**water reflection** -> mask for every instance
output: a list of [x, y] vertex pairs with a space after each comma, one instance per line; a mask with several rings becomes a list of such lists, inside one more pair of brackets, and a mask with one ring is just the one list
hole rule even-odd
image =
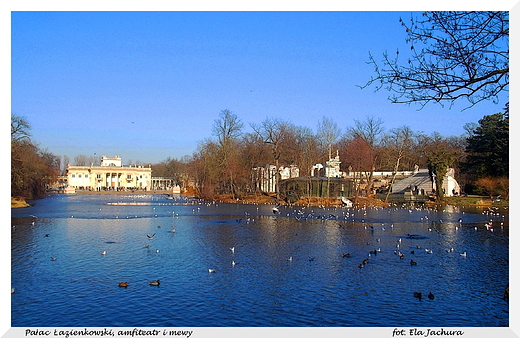
[[[282, 207], [280, 215], [273, 215], [270, 206], [197, 203], [191, 200], [169, 201], [162, 196], [119, 195], [115, 196], [78, 195], [74, 196], [54, 196], [41, 201], [29, 209], [12, 211], [12, 282], [17, 291], [12, 298], [12, 326], [378, 326], [500, 326], [508, 324], [508, 304], [501, 298], [508, 279], [508, 217], [503, 215], [408, 208], [388, 208], [335, 209]], [[413, 298], [413, 292], [435, 293], [435, 300]], [[162, 280], [160, 287], [150, 287], [149, 280]], [[118, 288], [118, 282], [129, 282], [128, 288]], [[487, 230], [491, 215], [494, 232]], [[154, 308], [153, 315], [142, 308]], [[366, 259], [367, 263], [360, 269], [359, 264]], [[410, 265], [411, 258], [418, 264]], [[467, 257], [459, 256], [465, 250]]]

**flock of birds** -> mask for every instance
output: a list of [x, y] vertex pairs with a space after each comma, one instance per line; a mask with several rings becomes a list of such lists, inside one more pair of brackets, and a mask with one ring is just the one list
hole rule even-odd
[[[277, 215], [291, 217], [298, 221], [317, 220], [333, 220], [338, 221], [340, 227], [347, 221], [365, 223], [365, 219], [368, 207], [342, 209], [341, 212], [330, 213], [331, 208], [321, 207], [314, 208], [306, 207], [297, 208], [284, 206], [277, 204], [272, 207], [272, 214]], [[381, 247], [373, 250], [369, 251], [368, 256], [361, 261], [357, 266], [360, 270], [369, 264], [371, 257], [381, 253]], [[373, 231], [378, 230], [385, 231], [388, 226], [382, 223], [381, 227], [377, 228], [371, 223], [367, 222], [364, 226], [365, 230]], [[394, 254], [401, 259], [405, 259], [405, 253], [401, 252], [402, 239], [399, 237]], [[495, 220], [491, 219], [483, 225], [486, 231], [493, 232], [497, 225]], [[482, 213], [491, 217], [504, 217], [495, 209], [490, 208]], [[428, 223], [432, 225], [427, 231], [433, 231], [440, 232], [435, 226], [443, 223], [442, 219]], [[245, 219], [248, 224], [256, 219], [252, 218], [250, 212], [244, 212]], [[414, 234], [407, 234], [406, 239], [421, 239], [425, 236]], [[454, 227], [456, 231], [465, 224], [462, 217]], [[161, 282], [159, 279], [148, 282], [152, 286], [160, 286]], [[421, 292], [414, 292], [413, 296], [421, 300], [423, 296]], [[119, 282], [118, 286], [124, 288], [129, 286], [129, 282]], [[419, 218], [421, 222], [429, 222], [427, 214]], [[433, 249], [424, 248], [424, 252], [428, 254], [433, 254]], [[411, 249], [410, 254], [415, 255], [415, 250], [423, 249], [417, 245], [412, 251]], [[418, 263], [413, 259], [410, 259], [410, 265], [415, 267]], [[458, 254], [462, 257], [466, 258], [469, 254], [465, 251]], [[343, 253], [342, 258], [351, 258], [351, 253]], [[426, 211], [423, 209], [418, 208], [409, 210], [410, 215], [413, 211]], [[147, 235], [148, 240], [153, 240], [157, 234]], [[430, 292], [426, 297], [432, 300], [434, 299], [434, 295]], [[193, 213], [200, 212], [200, 206], [192, 210]], [[171, 225], [171, 233], [177, 232], [175, 226]], [[446, 252], [454, 252], [454, 247], [446, 249]], [[216, 269], [209, 268], [208, 273], [215, 273]], [[106, 250], [99, 253], [104, 256], [108, 254]], [[236, 222], [240, 223], [244, 220], [237, 217]], [[177, 217], [180, 215], [173, 212], [167, 212]], [[230, 250], [234, 255], [235, 247], [231, 247]], [[291, 255], [287, 260], [292, 263], [293, 259]], [[233, 268], [237, 263], [233, 260], [231, 264]], [[472, 224], [475, 230], [479, 230], [478, 226]], [[503, 229], [503, 222], [499, 222], [499, 226]], [[57, 257], [51, 257], [51, 261], [56, 261]], [[308, 260], [314, 262], [314, 256]], [[144, 248], [149, 248], [149, 245], [143, 245]], [[388, 228], [393, 229], [393, 223]], [[332, 208], [334, 212], [339, 208]], [[38, 217], [30, 215], [35, 219]], [[48, 237], [49, 233], [43, 236]], [[30, 223], [34, 226], [35, 222]], [[157, 248], [156, 253], [160, 252]], [[11, 292], [14, 293], [14, 287]]]
[[[369, 251], [368, 256], [362, 260], [363, 261], [356, 266], [361, 269], [368, 265], [372, 257], [377, 255], [382, 252], [382, 248], [377, 248]], [[417, 239], [426, 239], [426, 237], [421, 235], [413, 234], [407, 234], [406, 238], [414, 240]], [[398, 256], [398, 258], [402, 260], [405, 258], [405, 254], [400, 250], [394, 250], [394, 255]], [[416, 254], [415, 249], [422, 249], [422, 246], [416, 245], [410, 252], [411, 256]], [[415, 298], [422, 300], [422, 292], [414, 292], [413, 294]], [[396, 245], [396, 249], [400, 249], [402, 245], [402, 238], [399, 238]], [[433, 249], [424, 248], [424, 252], [427, 254], [433, 255]], [[412, 258], [410, 261], [410, 266], [416, 266], [418, 265], [417, 261]], [[350, 253], [343, 253], [342, 256], [344, 258], [351, 258], [353, 255]], [[428, 293], [427, 298], [433, 300], [435, 296], [432, 292]], [[468, 253], [465, 251], [461, 253], [460, 252], [460, 256], [466, 258]], [[446, 252], [453, 252], [455, 248], [451, 247], [452, 248], [446, 249]], [[371, 243], [367, 241], [367, 245], [370, 245]], [[378, 237], [377, 242], [381, 241]]]
[[[351, 221], [356, 223], [356, 216], [362, 216], [357, 222], [365, 223], [363, 216], [367, 216], [367, 206], [357, 210], [358, 214], [351, 210], [343, 210], [340, 215], [331, 213], [316, 213], [313, 208], [307, 211], [305, 207], [298, 209], [294, 209], [284, 216], [292, 217], [298, 221], [313, 220], [319, 219], [324, 220]], [[482, 212], [483, 215], [500, 218], [498, 222], [491, 217], [488, 222], [483, 224], [486, 231], [493, 232], [496, 227], [504, 229], [503, 215], [501, 215], [498, 208], [488, 208]], [[441, 220], [430, 222], [427, 214], [419, 218], [420, 222], [431, 224], [428, 228], [428, 232], [442, 233], [436, 227], [445, 223]], [[357, 266], [360, 269], [364, 268], [370, 261], [371, 257], [376, 255], [382, 251], [380, 247], [369, 252], [367, 257], [362, 260]], [[399, 238], [394, 253], [401, 259], [405, 259], [405, 254], [400, 250], [403, 239]], [[423, 239], [427, 237], [415, 234], [407, 234], [406, 239]], [[463, 219], [460, 217], [454, 227], [456, 231], [465, 225]], [[282, 214], [280, 205], [273, 206], [273, 214]], [[415, 211], [425, 212], [423, 211], [429, 211], [422, 208], [408, 209], [410, 215]], [[422, 301], [423, 296], [422, 292], [414, 292], [412, 295]], [[363, 229], [372, 231], [376, 230], [375, 225], [365, 225]], [[459, 253], [460, 258], [468, 258], [468, 253], [464, 251]], [[424, 248], [424, 252], [433, 256], [433, 249]], [[432, 301], [435, 297], [433, 293], [430, 291], [426, 297]], [[475, 224], [466, 225], [472, 227], [475, 231], [479, 231], [480, 227]], [[418, 266], [417, 261], [412, 258], [410, 261], [410, 266]], [[423, 249], [418, 245], [410, 251], [410, 254], [415, 255], [415, 249]], [[387, 226], [383, 222], [379, 229], [383, 231], [387, 230]], [[349, 258], [353, 255], [349, 253], [343, 253], [342, 258]], [[453, 252], [455, 248], [451, 247], [444, 250], [448, 253]], [[394, 225], [392, 223], [389, 229], [393, 229]], [[320, 209], [328, 209], [321, 206]], [[341, 222], [338, 226], [342, 227]], [[381, 240], [377, 239], [378, 243]]]

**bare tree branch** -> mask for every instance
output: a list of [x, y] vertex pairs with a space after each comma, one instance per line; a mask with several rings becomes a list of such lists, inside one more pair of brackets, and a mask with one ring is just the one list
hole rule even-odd
[[376, 76], [359, 88], [364, 88], [374, 85], [376, 92], [383, 88], [393, 93], [389, 98], [392, 103], [418, 103], [423, 107], [430, 102], [440, 103], [446, 102], [452, 104], [459, 99], [466, 99], [470, 107], [484, 100], [491, 100], [498, 104], [498, 93], [508, 90], [509, 80], [509, 12], [425, 12], [420, 19], [412, 17], [408, 25], [400, 18], [401, 25], [405, 28], [407, 35], [406, 42], [411, 45], [407, 60], [403, 63], [400, 59], [401, 52], [397, 50], [394, 58], [389, 56], [388, 52], [383, 53], [382, 61], [378, 62], [370, 52], [368, 64], [373, 65]]

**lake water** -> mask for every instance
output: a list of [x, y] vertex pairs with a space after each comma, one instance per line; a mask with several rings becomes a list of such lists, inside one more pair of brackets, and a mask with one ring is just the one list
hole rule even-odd
[[[321, 326], [385, 327], [428, 326], [500, 327], [509, 325], [509, 305], [502, 297], [509, 278], [509, 216], [481, 209], [474, 212], [456, 209], [437, 211], [406, 207], [382, 208], [310, 208], [280, 207], [280, 214], [273, 214], [272, 206], [205, 203], [184, 199], [169, 200], [163, 195], [54, 195], [35, 201], [33, 207], [12, 210], [12, 321], [12, 327], [33, 326], [133, 327], [138, 326], [226, 327], [251, 326], [284, 327]], [[161, 280], [160, 286], [148, 285], [151, 280]], [[119, 282], [128, 282], [128, 287], [118, 287]], [[415, 297], [413, 292], [422, 292], [422, 299]], [[360, 267], [364, 258], [370, 261]], [[426, 297], [431, 291], [435, 299]], [[493, 228], [485, 228], [490, 221]]]

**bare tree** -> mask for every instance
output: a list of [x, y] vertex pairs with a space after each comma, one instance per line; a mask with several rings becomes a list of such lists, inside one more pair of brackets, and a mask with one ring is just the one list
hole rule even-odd
[[311, 197], [312, 187], [311, 171], [316, 162], [319, 157], [318, 150], [318, 146], [316, 137], [309, 128], [301, 127], [296, 128], [295, 137], [296, 135], [296, 142], [298, 149], [298, 157], [296, 163], [300, 171], [300, 176], [308, 177], [307, 186], [307, 194], [309, 198]]
[[386, 138], [386, 147], [390, 149], [394, 154], [395, 160], [395, 164], [393, 172], [392, 179], [390, 184], [385, 198], [385, 202], [387, 202], [393, 186], [401, 161], [409, 150], [411, 149], [411, 145], [413, 141], [413, 133], [408, 126], [402, 126], [402, 127], [390, 130], [390, 134]]
[[213, 135], [217, 137], [219, 151], [221, 160], [220, 163], [221, 171], [227, 173], [229, 180], [229, 188], [233, 196], [236, 197], [237, 191], [234, 178], [235, 174], [232, 164], [233, 158], [236, 154], [236, 139], [240, 136], [243, 125], [237, 115], [226, 109], [221, 111], [219, 118], [215, 120], [212, 130], [213, 131]]
[[377, 90], [384, 88], [394, 93], [389, 99], [393, 103], [418, 103], [423, 107], [430, 102], [442, 103], [447, 101], [451, 106], [456, 100], [464, 98], [470, 103], [468, 108], [484, 100], [491, 100], [498, 104], [498, 93], [508, 90], [509, 80], [509, 13], [504, 11], [464, 12], [434, 12], [424, 12], [418, 19], [412, 16], [409, 23], [399, 20], [408, 35], [406, 41], [410, 46], [409, 52], [403, 51], [402, 56], [398, 49], [393, 56], [385, 51], [381, 64], [369, 53], [369, 64], [373, 64], [376, 75], [361, 88], [375, 84]]
[[81, 154], [74, 157], [74, 165], [79, 166], [86, 166], [88, 163], [88, 157], [85, 155], [84, 155]]
[[272, 157], [275, 163], [275, 186], [276, 196], [279, 197], [279, 185], [280, 177], [279, 168], [285, 139], [287, 138], [287, 134], [291, 132], [291, 125], [288, 123], [279, 119], [266, 118], [260, 125], [251, 124], [251, 126], [264, 143], [270, 145]]
[[193, 155], [192, 160], [187, 168], [195, 183], [195, 189], [197, 190], [199, 197], [206, 198], [214, 198], [220, 174], [218, 170], [218, 145], [212, 140], [205, 140], [199, 143], [197, 150]]
[[341, 134], [341, 130], [333, 120], [324, 116], [318, 123], [317, 132], [317, 138], [319, 142], [322, 146], [322, 148], [326, 148], [328, 152], [329, 158], [331, 157], [332, 145], [337, 142], [338, 139]]
[[[327, 147], [328, 153], [328, 159], [330, 160], [332, 157], [332, 145], [336, 142], [340, 135], [341, 131], [335, 122], [328, 118], [324, 116], [318, 123], [317, 133], [317, 137], [321, 144]], [[330, 197], [330, 172], [327, 176], [327, 197]]]
[[365, 185], [362, 172], [370, 172], [373, 165], [373, 156], [371, 147], [365, 140], [359, 137], [348, 138], [346, 135], [340, 141], [341, 149], [342, 147], [344, 153], [349, 154], [343, 163], [344, 166], [348, 166], [350, 174], [353, 180], [354, 195], [353, 193], [354, 201], [355, 203], [358, 197], [363, 194], [364, 187], [368, 187], [368, 184]]
[[48, 185], [55, 182], [59, 173], [60, 165], [60, 158], [45, 150], [41, 150], [30, 138], [30, 125], [26, 118], [15, 115], [11, 115], [11, 196], [21, 196], [29, 198], [39, 198], [43, 196]]
[[215, 120], [212, 129], [213, 135], [216, 136], [219, 143], [221, 147], [226, 147], [231, 140], [236, 139], [241, 135], [241, 131], [243, 127], [242, 123], [238, 116], [227, 109], [220, 111], [219, 118]]
[[30, 132], [31, 126], [27, 119], [24, 117], [13, 114], [11, 117], [11, 141], [17, 141], [28, 140], [31, 136]]
[[62, 175], [66, 175], [67, 168], [70, 163], [70, 158], [66, 155], [64, 155], [63, 158], [63, 166]]
[[371, 157], [371, 163], [368, 173], [367, 171], [368, 180], [367, 189], [369, 192], [372, 187], [373, 183], [373, 172], [375, 168], [377, 161], [377, 147], [383, 132], [384, 132], [383, 122], [380, 118], [376, 119], [374, 117], [368, 116], [365, 121], [354, 120], [355, 124], [355, 127], [351, 127], [347, 129], [347, 134], [349, 138], [354, 139], [361, 139], [366, 142], [368, 146], [370, 151], [367, 155]]

